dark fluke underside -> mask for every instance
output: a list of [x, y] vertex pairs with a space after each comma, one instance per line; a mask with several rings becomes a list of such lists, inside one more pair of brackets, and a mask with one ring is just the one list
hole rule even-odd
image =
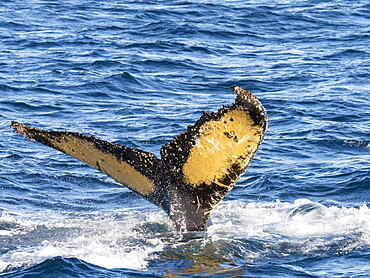
[[13, 121], [10, 126], [31, 139], [67, 154], [108, 175], [137, 193], [147, 200], [160, 207], [168, 213], [175, 229], [179, 231], [200, 231], [205, 229], [210, 213], [215, 206], [233, 187], [240, 177], [244, 173], [263, 140], [267, 126], [267, 114], [259, 100], [249, 92], [236, 85], [232, 89], [237, 95], [235, 103], [221, 108], [217, 112], [209, 113], [204, 112], [200, 119], [192, 126], [161, 148], [161, 160], [151, 153], [117, 144], [113, 144], [93, 137], [73, 132], [59, 131], [46, 131], [27, 126]]

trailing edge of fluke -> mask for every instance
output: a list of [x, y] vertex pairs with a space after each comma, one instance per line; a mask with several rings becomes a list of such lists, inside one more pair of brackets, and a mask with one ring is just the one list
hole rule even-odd
[[147, 200], [160, 207], [168, 214], [175, 229], [179, 231], [204, 231], [212, 209], [233, 187], [240, 177], [246, 170], [264, 138], [267, 126], [267, 113], [259, 100], [248, 91], [238, 86], [230, 87], [237, 95], [235, 103], [221, 108], [216, 112], [209, 113], [205, 112], [195, 124], [163, 146], [160, 151], [161, 159], [149, 152], [103, 141], [94, 137], [74, 132], [41, 130], [13, 121], [11, 127], [30, 138], [30, 141], [36, 141], [69, 155], [110, 176], [118, 182], [123, 184]]

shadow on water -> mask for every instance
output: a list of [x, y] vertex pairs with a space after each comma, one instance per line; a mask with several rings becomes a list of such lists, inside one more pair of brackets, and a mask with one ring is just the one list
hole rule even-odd
[[[191, 239], [187, 238], [187, 242], [183, 241], [176, 244], [169, 245], [164, 248], [164, 250], [157, 254], [158, 256], [155, 262], [155, 265], [164, 265], [167, 267], [160, 269], [156, 269], [165, 277], [190, 277], [194, 275], [206, 277], [223, 277], [223, 275], [227, 275], [229, 277], [240, 275], [243, 273], [240, 263], [236, 262], [234, 257], [238, 250], [238, 246], [233, 243], [225, 241], [212, 242], [206, 238]], [[152, 269], [150, 265], [148, 269]]]

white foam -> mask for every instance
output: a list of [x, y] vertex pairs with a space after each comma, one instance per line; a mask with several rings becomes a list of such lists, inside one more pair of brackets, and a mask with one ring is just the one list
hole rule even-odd
[[307, 252], [319, 248], [330, 245], [336, 244], [347, 237], [356, 238], [352, 243], [344, 244], [341, 243], [342, 251], [348, 251], [368, 245], [370, 245], [370, 210], [365, 204], [358, 208], [334, 207], [336, 206], [326, 207], [318, 203], [305, 199], [299, 199], [293, 203], [281, 202], [278, 200], [274, 203], [244, 203], [236, 201], [223, 202], [219, 204], [213, 213], [213, 224], [208, 231], [213, 240], [230, 237], [245, 238], [256, 237], [262, 240], [269, 240], [274, 239], [274, 243], [287, 242], [293, 242], [301, 244], [305, 246]]
[[272, 236], [285, 236], [299, 238], [317, 237], [317, 236], [341, 234], [355, 231], [366, 233], [370, 233], [370, 210], [365, 204], [358, 208], [334, 207], [336, 206], [326, 207], [318, 203], [305, 199], [298, 199], [293, 203], [281, 202], [278, 200], [274, 203], [246, 203], [235, 201], [224, 202], [220, 203], [212, 214], [213, 224], [208, 231], [214, 233], [231, 231], [249, 236], [271, 237]]
[[[154, 255], [163, 251], [170, 252], [172, 244], [175, 249], [180, 244], [172, 239], [173, 233], [168, 237], [170, 229], [168, 219], [159, 209], [142, 212], [123, 212], [112, 215], [67, 216], [43, 216], [43, 220], [33, 214], [28, 215], [13, 215], [3, 212], [0, 218], [0, 235], [5, 243], [9, 237], [9, 245], [19, 242], [8, 251], [0, 254], [0, 271], [9, 267], [25, 266], [41, 262], [46, 259], [58, 256], [78, 258], [93, 264], [108, 268], [128, 268], [140, 270], [146, 268]], [[300, 199], [292, 203], [278, 201], [270, 203], [247, 203], [236, 201], [225, 201], [220, 203], [212, 214], [213, 223], [208, 229], [204, 244], [224, 243], [241, 246], [240, 250], [245, 249], [245, 257], [254, 258], [274, 252], [280, 255], [288, 255], [295, 252], [303, 254], [311, 252], [327, 252], [330, 248], [337, 252], [350, 252], [355, 249], [370, 245], [370, 209], [365, 205], [358, 208], [330, 207], [305, 199]], [[262, 247], [257, 251], [248, 250], [248, 245], [243, 247], [242, 243], [249, 240], [257, 241]]]
[[20, 243], [20, 247], [10, 251], [0, 256], [0, 272], [9, 267], [14, 267], [25, 266], [41, 262], [46, 259], [58, 256], [69, 258], [75, 257], [96, 265], [108, 268], [123, 268], [144, 269], [147, 265], [148, 261], [154, 252], [161, 251], [164, 245], [161, 240], [155, 238], [155, 234], [140, 229], [140, 225], [144, 223], [149, 224], [155, 219], [156, 223], [167, 226], [167, 218], [162, 212], [156, 211], [143, 213], [150, 215], [150, 220], [145, 219], [141, 214], [138, 218], [138, 213], [126, 213], [80, 219], [54, 220], [47, 222], [37, 222], [18, 220], [4, 216], [0, 218], [0, 220], [8, 224], [15, 226], [2, 235], [19, 239]]

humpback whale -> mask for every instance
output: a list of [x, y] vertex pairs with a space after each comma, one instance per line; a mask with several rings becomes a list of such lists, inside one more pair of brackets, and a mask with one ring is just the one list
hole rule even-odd
[[147, 200], [163, 209], [169, 216], [175, 230], [180, 231], [201, 231], [205, 229], [211, 212], [216, 205], [233, 187], [240, 177], [244, 173], [263, 140], [267, 127], [267, 113], [258, 99], [248, 91], [238, 86], [230, 87], [237, 95], [235, 101], [232, 105], [223, 106], [216, 112], [209, 113], [205, 112], [195, 124], [177, 136], [170, 142], [162, 146], [160, 150], [161, 159], [149, 152], [117, 144], [113, 144], [94, 137], [75, 132], [61, 131], [46, 131], [24, 125], [15, 121], [11, 122], [11, 128], [29, 137], [30, 141], [36, 141], [69, 155], [113, 178]]

